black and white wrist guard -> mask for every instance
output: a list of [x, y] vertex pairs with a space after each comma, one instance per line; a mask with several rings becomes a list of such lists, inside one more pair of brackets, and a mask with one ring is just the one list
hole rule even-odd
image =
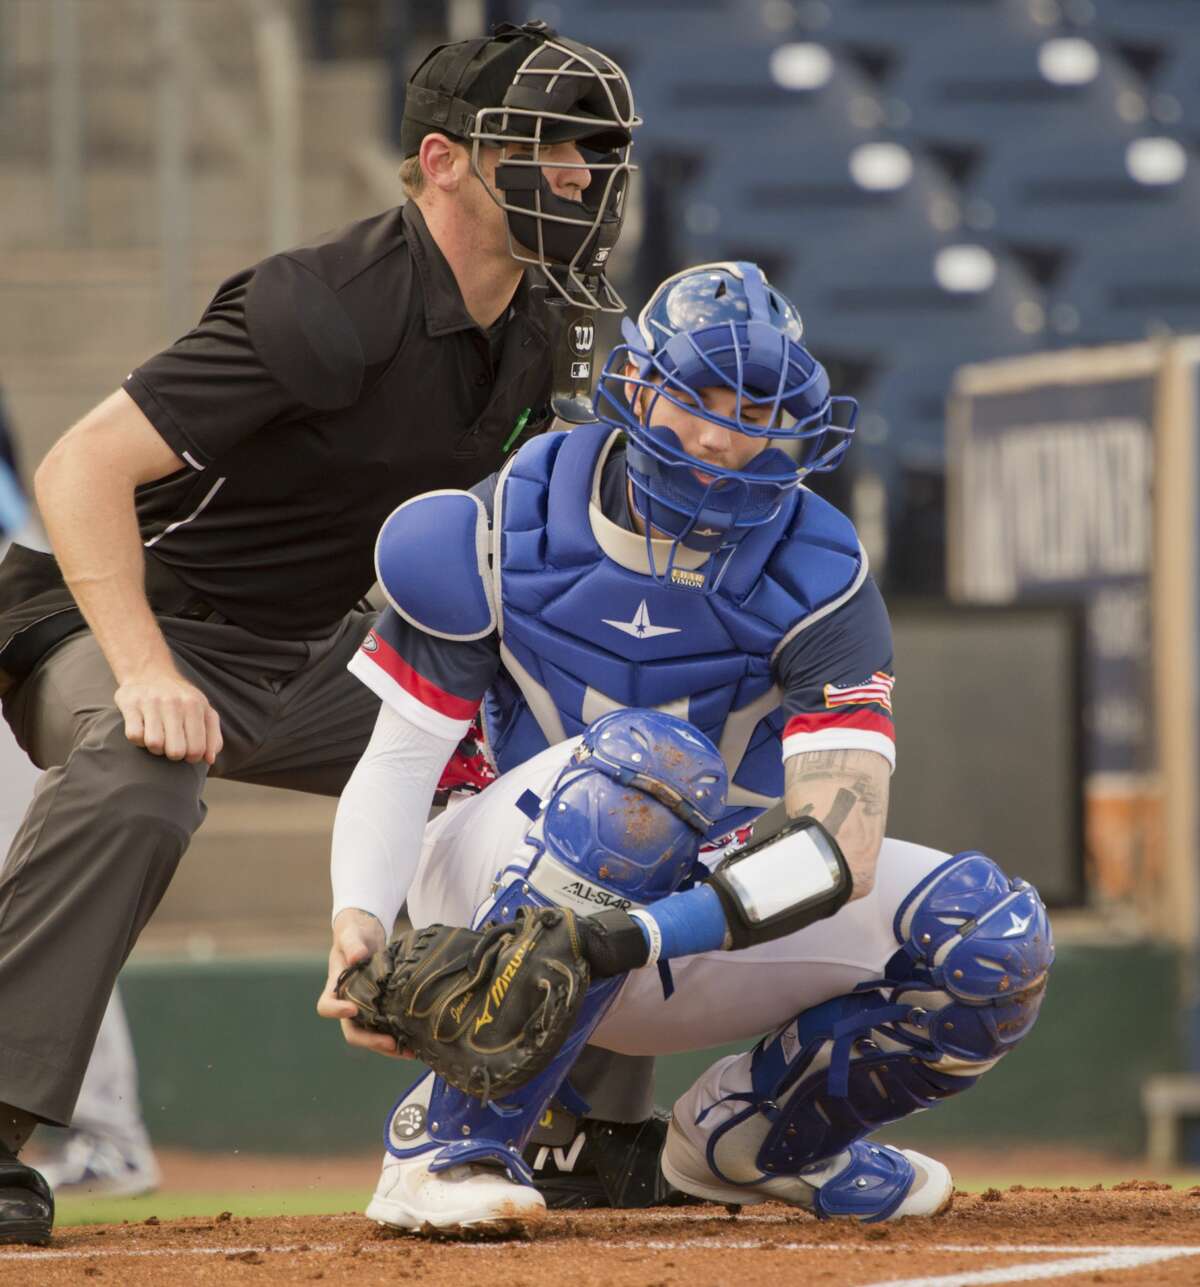
[[803, 817], [791, 820], [777, 832], [752, 843], [722, 863], [704, 882], [714, 889], [722, 903], [728, 926], [727, 948], [737, 950], [786, 936], [836, 913], [850, 898], [853, 888], [851, 872], [835, 839], [815, 818]]

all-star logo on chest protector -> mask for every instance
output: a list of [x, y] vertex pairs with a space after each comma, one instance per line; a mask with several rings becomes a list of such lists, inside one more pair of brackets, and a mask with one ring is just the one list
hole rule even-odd
[[604, 623], [637, 638], [652, 638], [664, 635], [681, 633], [683, 628], [652, 625], [650, 621], [647, 604], [644, 598], [640, 603], [630, 622], [613, 619], [602, 619]]

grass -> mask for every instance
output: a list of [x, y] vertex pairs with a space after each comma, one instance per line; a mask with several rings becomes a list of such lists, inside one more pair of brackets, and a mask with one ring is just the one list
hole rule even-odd
[[[152, 1194], [136, 1198], [64, 1198], [58, 1205], [56, 1224], [59, 1229], [74, 1225], [139, 1223], [154, 1215], [163, 1220], [191, 1217], [214, 1217], [225, 1210], [238, 1217], [270, 1217], [283, 1215], [360, 1214], [370, 1194], [363, 1188], [334, 1188], [314, 1186], [308, 1188], [213, 1192], [185, 1192]], [[993, 1187], [1002, 1190], [1018, 1184], [1028, 1188], [1073, 1186], [1084, 1190], [1099, 1182], [1108, 1188], [1128, 1177], [1128, 1173], [1036, 1174], [998, 1172], [987, 1177], [973, 1174], [956, 1182], [964, 1192], [980, 1192]], [[1200, 1171], [1163, 1177], [1176, 1189], [1200, 1185]]]
[[157, 1193], [134, 1198], [78, 1197], [64, 1198], [57, 1203], [56, 1228], [75, 1225], [139, 1223], [152, 1216], [165, 1220], [193, 1217], [214, 1217], [225, 1211], [239, 1217], [269, 1217], [285, 1215], [360, 1213], [370, 1195], [364, 1188], [312, 1188], [255, 1191]]

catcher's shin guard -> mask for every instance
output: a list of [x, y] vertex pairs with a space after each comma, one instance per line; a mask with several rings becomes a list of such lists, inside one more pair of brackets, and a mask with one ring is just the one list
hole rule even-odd
[[[682, 1133], [701, 1153], [712, 1186], [756, 1188], [778, 1177], [799, 1176], [852, 1149], [869, 1132], [965, 1090], [1027, 1034], [1038, 1014], [1054, 952], [1046, 910], [1032, 885], [1006, 877], [990, 858], [967, 852], [947, 860], [916, 887], [899, 907], [892, 926], [901, 949], [888, 961], [884, 977], [806, 1011], [761, 1042], [748, 1056], [734, 1056], [715, 1065], [675, 1107]], [[673, 1143], [669, 1139], [663, 1165], [670, 1161]]]
[[[496, 895], [476, 911], [474, 927], [511, 921], [521, 907], [561, 906], [583, 915], [608, 907], [628, 908], [670, 894], [690, 875], [703, 837], [723, 808], [727, 783], [724, 762], [710, 741], [684, 721], [657, 711], [629, 709], [610, 713], [592, 723], [544, 802], [527, 792], [516, 804], [532, 817], [525, 839], [536, 855], [526, 868], [515, 865], [498, 874]], [[521, 1154], [533, 1129], [622, 984], [623, 974], [591, 984], [571, 1033], [548, 1066], [516, 1092], [485, 1103], [435, 1077], [431, 1087], [410, 1091], [390, 1113], [385, 1141], [390, 1154], [400, 1160], [431, 1152], [430, 1173], [469, 1163], [499, 1164], [516, 1183], [533, 1185], [532, 1171]]]
[[531, 1170], [521, 1154], [531, 1131], [618, 990], [623, 978], [618, 977], [593, 984], [584, 1000], [576, 1025], [550, 1065], [512, 1095], [485, 1103], [432, 1075], [415, 1084], [397, 1103], [388, 1116], [384, 1139], [388, 1152], [401, 1160], [433, 1153], [428, 1169], [434, 1173], [467, 1163], [500, 1165], [514, 1182], [529, 1185], [533, 1183]]

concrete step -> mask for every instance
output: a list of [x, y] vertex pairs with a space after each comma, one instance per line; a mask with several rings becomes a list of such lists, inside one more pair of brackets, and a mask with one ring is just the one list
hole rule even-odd
[[[154, 173], [141, 165], [113, 163], [89, 168], [84, 178], [85, 244], [91, 247], [155, 247], [160, 241], [159, 195]], [[233, 168], [195, 173], [191, 182], [189, 206], [192, 238], [197, 247], [238, 247], [244, 262], [253, 262], [268, 253], [264, 176], [257, 183]], [[55, 244], [56, 205], [53, 178], [45, 167], [30, 163], [0, 163], [0, 190], [6, 195], [0, 214], [0, 252]], [[344, 165], [332, 164], [304, 172], [301, 185], [299, 243], [370, 212], [352, 195]]]
[[[57, 438], [94, 405], [118, 387], [131, 367], [169, 343], [160, 280], [160, 255], [148, 250], [40, 250], [0, 253], [0, 377], [9, 416], [26, 470], [32, 470]], [[255, 257], [234, 246], [199, 251], [193, 260], [192, 311], [198, 317], [219, 282]]]
[[[386, 101], [386, 73], [380, 60], [305, 65], [302, 69], [300, 146], [302, 164], [308, 167], [332, 159], [342, 161], [353, 142], [382, 134]], [[115, 161], [136, 162], [153, 169], [158, 143], [158, 104], [155, 66], [144, 68], [126, 65], [89, 67], [83, 72], [83, 149], [89, 165]], [[191, 164], [202, 169], [224, 167], [236, 161], [238, 153], [227, 134], [235, 133], [238, 148], [246, 147], [261, 154], [269, 146], [257, 70], [253, 68], [221, 76], [215, 85], [199, 87], [188, 103], [185, 121]], [[46, 162], [51, 150], [52, 86], [49, 66], [17, 70], [5, 85], [0, 120], [0, 159]]]
[[[161, 0], [76, 0], [80, 38], [80, 59], [85, 68], [152, 67], [156, 61]], [[180, 7], [186, 39], [198, 43], [216, 66], [230, 71], [251, 66], [254, 56], [250, 7], [245, 0], [183, 0]], [[54, 56], [54, 7], [49, 0], [4, 0], [3, 13], [7, 63], [16, 70], [49, 65]], [[304, 0], [292, 0], [291, 11], [303, 22]]]
[[302, 87], [302, 146], [305, 165], [335, 160], [342, 163], [353, 146], [365, 139], [381, 137], [386, 127], [387, 87], [386, 70], [381, 60], [343, 60], [327, 64], [310, 63], [305, 66]]
[[[86, 68], [82, 76], [83, 148], [87, 164], [117, 160], [136, 160], [145, 165], [153, 164], [158, 132], [158, 107], [155, 68], [117, 67]], [[51, 146], [52, 88], [49, 67], [16, 72], [4, 91], [4, 109], [0, 116], [0, 158], [47, 161]], [[213, 131], [196, 97], [188, 101], [186, 121], [192, 164], [204, 167], [229, 163], [229, 144]], [[250, 138], [256, 138], [261, 128], [256, 78], [252, 71], [236, 80], [223, 78], [219, 90], [227, 111], [235, 113]]]

